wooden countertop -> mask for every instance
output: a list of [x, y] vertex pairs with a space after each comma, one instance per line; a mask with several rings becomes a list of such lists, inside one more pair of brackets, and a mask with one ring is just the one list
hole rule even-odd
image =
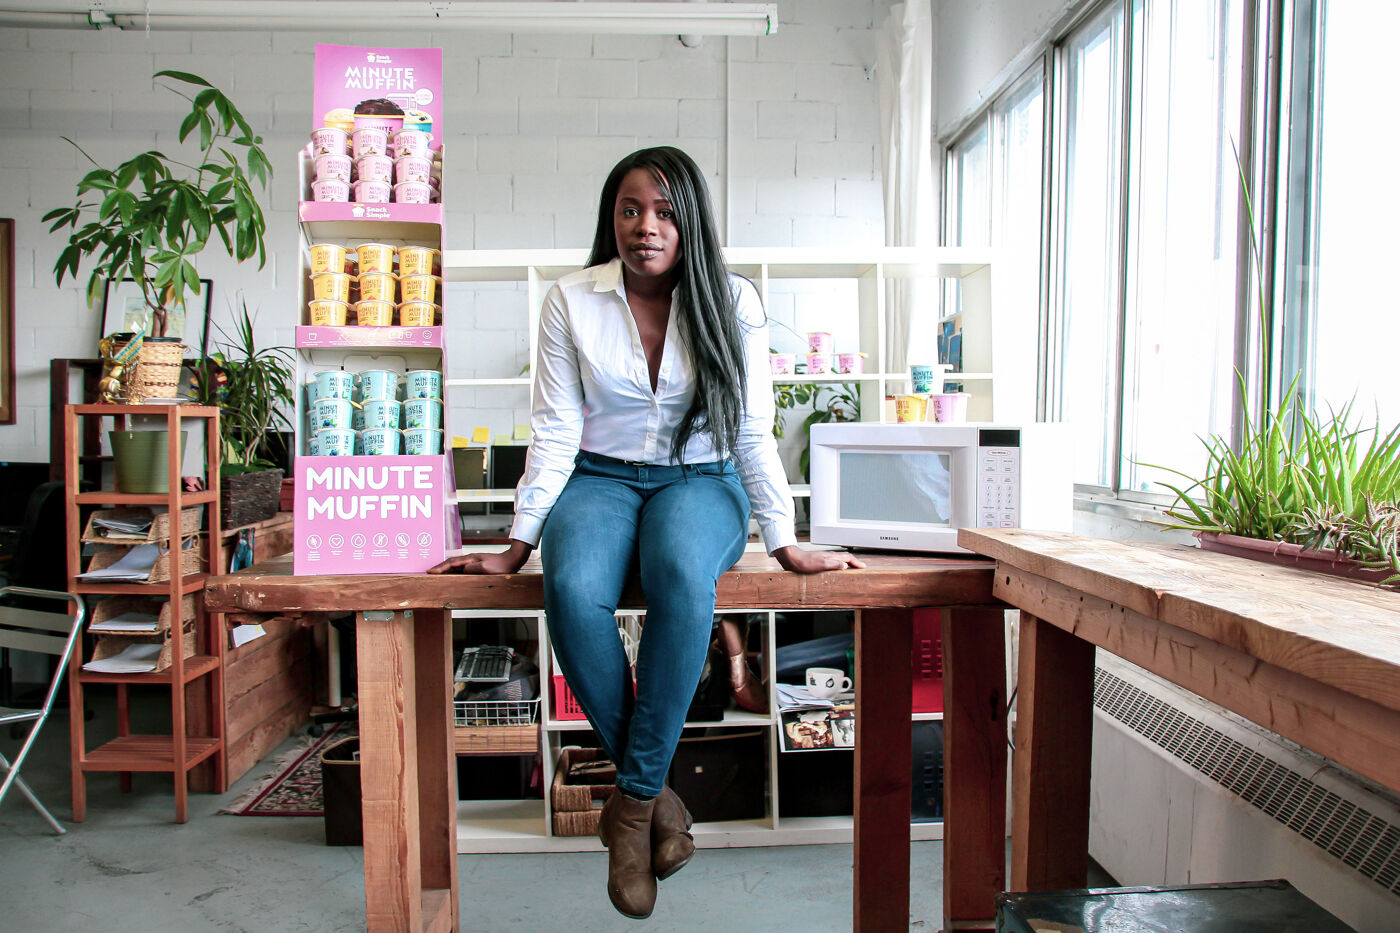
[[[535, 554], [518, 574], [490, 576], [412, 574], [293, 576], [291, 556], [277, 558], [239, 572], [206, 580], [205, 607], [215, 612], [306, 612], [391, 610], [413, 608], [450, 608], [537, 609], [544, 605], [540, 562]], [[959, 558], [882, 554], [860, 555], [867, 568], [806, 575], [788, 573], [762, 552], [749, 552], [718, 581], [717, 608], [721, 610], [776, 609], [851, 609], [875, 606], [894, 608], [992, 604], [992, 562], [977, 557]], [[644, 602], [633, 580], [620, 603], [625, 608], [643, 607]]]
[[[962, 529], [958, 543], [1007, 565], [1201, 636], [1265, 662], [1400, 711], [1400, 594], [1361, 582], [1205, 551], [1191, 546], [1118, 541], [1020, 529]], [[999, 573], [997, 588], [1007, 583]]]

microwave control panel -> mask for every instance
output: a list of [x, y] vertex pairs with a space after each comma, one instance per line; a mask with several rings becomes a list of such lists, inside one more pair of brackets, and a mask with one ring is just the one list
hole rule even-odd
[[977, 455], [979, 476], [977, 527], [1020, 527], [1020, 488], [1021, 448], [1017, 446], [979, 446]]

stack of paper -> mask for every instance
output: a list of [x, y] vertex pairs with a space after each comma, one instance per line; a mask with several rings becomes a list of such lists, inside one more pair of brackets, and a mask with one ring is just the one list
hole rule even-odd
[[115, 538], [134, 538], [145, 539], [153, 523], [153, 519], [149, 517], [138, 519], [119, 519], [107, 517], [93, 517], [92, 524], [104, 537]]
[[161, 552], [156, 544], [145, 544], [133, 547], [115, 563], [107, 567], [79, 574], [78, 578], [86, 581], [101, 580], [112, 582], [129, 581], [141, 582], [147, 579]]
[[157, 665], [162, 646], [158, 643], [143, 643], [130, 644], [118, 654], [108, 658], [89, 661], [83, 665], [83, 669], [91, 672], [120, 674], [133, 673], [144, 673], [154, 671]]
[[155, 614], [132, 611], [89, 625], [89, 630], [95, 633], [141, 634], [154, 633], [158, 630], [158, 616]]
[[831, 709], [836, 705], [836, 701], [844, 698], [849, 700], [849, 695], [843, 695], [833, 698], [822, 698], [814, 696], [810, 693], [806, 685], [793, 685], [777, 683], [776, 688], [780, 712], [814, 709]]

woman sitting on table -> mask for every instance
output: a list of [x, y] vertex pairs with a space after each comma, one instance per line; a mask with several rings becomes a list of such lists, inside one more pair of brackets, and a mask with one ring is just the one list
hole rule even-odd
[[[774, 410], [769, 374], [766, 317], [753, 284], [729, 272], [721, 253], [705, 179], [691, 157], [673, 147], [635, 151], [613, 168], [601, 192], [597, 229], [587, 268], [557, 280], [541, 310], [531, 444], [517, 494], [509, 550], [452, 557], [429, 572], [514, 573], [537, 544], [542, 548], [545, 608], [559, 665], [618, 772], [617, 789], [602, 809], [598, 834], [609, 850], [608, 894], [617, 911], [637, 920], [652, 914], [657, 881], [677, 872], [693, 855], [689, 813], [664, 781], [707, 655], [719, 578], [745, 551], [751, 506], [769, 552], [788, 571], [808, 573], [864, 566], [848, 554], [804, 550], [795, 543], [792, 498], [772, 433]], [[635, 689], [614, 616], [626, 578], [638, 569], [648, 608], [637, 657]]]

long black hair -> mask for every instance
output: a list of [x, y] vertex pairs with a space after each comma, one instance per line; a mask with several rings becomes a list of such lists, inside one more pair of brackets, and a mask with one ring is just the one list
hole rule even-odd
[[622, 159], [610, 172], [600, 195], [597, 227], [588, 266], [602, 264], [618, 257], [614, 218], [618, 191], [626, 175], [635, 168], [645, 168], [671, 203], [680, 240], [677, 273], [679, 324], [695, 380], [695, 394], [673, 440], [671, 454], [673, 462], [680, 462], [686, 444], [697, 431], [706, 429], [725, 456], [736, 450], [739, 426], [744, 410], [745, 360], [737, 313], [737, 302], [717, 235], [708, 188], [701, 170], [685, 152], [670, 146], [638, 150]]

